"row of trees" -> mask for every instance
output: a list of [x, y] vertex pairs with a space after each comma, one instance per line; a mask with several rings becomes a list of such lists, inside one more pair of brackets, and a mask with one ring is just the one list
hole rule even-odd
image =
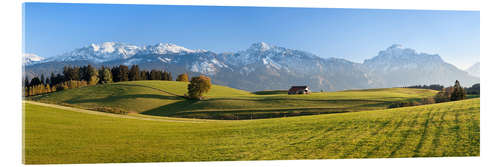
[[71, 81], [67, 81], [56, 84], [51, 86], [50, 84], [41, 84], [30, 86], [25, 86], [24, 89], [24, 96], [31, 96], [49, 93], [66, 89], [70, 89], [75, 88], [86, 86], [88, 85], [88, 82], [86, 81], [79, 81], [69, 80]]
[[[468, 94], [466, 90], [467, 88], [462, 87], [459, 82], [460, 81], [456, 80], [455, 85], [450, 87], [444, 87], [433, 97], [424, 98], [419, 100], [406, 101], [390, 104], [388, 108], [406, 107], [411, 106], [415, 106], [429, 104], [439, 103], [443, 102], [456, 101], [465, 99], [467, 94]], [[415, 88], [428, 89], [433, 88], [434, 91], [436, 87], [440, 87], [442, 85], [432, 85], [428, 86], [424, 85], [422, 86], [416, 85], [418, 86], [405, 87], [408, 88]], [[471, 91], [476, 90], [476, 88], [479, 94], [479, 84], [476, 84], [471, 87]]]
[[465, 90], [467, 94], [480, 95], [480, 84], [478, 83], [476, 84], [475, 84], [468, 88], [465, 88]]
[[[448, 89], [441, 85], [437, 84], [433, 84], [431, 85], [417, 85], [405, 87], [403, 88], [412, 88], [425, 89], [429, 89], [433, 90], [442, 91], [444, 89]], [[479, 95], [480, 93], [480, 84], [479, 83], [472, 85], [473, 86], [466, 88], [468, 87], [463, 87], [463, 89], [465, 89], [466, 94], [472, 94]]]
[[429, 89], [439, 91], [443, 89], [445, 87], [442, 85], [436, 84], [433, 84], [429, 85], [417, 85], [405, 87], [403, 88], [412, 88], [425, 89]]
[[466, 98], [466, 94], [467, 94], [464, 88], [462, 87], [461, 86], [458, 80], [457, 79], [454, 86], [445, 88], [437, 94], [436, 93], [435, 100], [438, 103], [442, 102], [455, 101], [462, 100]]
[[[73, 67], [67, 66], [63, 68], [62, 74], [57, 74], [51, 73], [50, 77], [46, 77], [42, 74], [40, 77], [36, 76], [30, 80], [26, 77], [23, 84], [24, 86], [25, 96], [30, 96], [48, 93], [60, 90], [75, 88], [91, 85], [110, 83], [114, 82], [146, 80], [165, 80], [172, 81], [172, 75], [170, 72], [157, 70], [140, 70], [139, 65], [133, 65], [130, 67], [123, 65], [111, 67], [111, 68], [102, 66], [99, 70], [91, 65], [78, 67], [76, 66]], [[187, 73], [179, 75], [178, 80], [189, 81]]]

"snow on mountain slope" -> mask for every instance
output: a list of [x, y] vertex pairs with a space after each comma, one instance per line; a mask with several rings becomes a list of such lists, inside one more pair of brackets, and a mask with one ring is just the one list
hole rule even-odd
[[404, 70], [414, 70], [426, 66], [436, 66], [442, 64], [444, 62], [439, 55], [422, 53], [419, 53], [412, 49], [408, 48], [403, 48], [402, 45], [395, 44], [380, 52], [377, 56], [373, 58], [365, 60], [363, 64], [367, 66], [371, 71], [385, 72], [385, 73], [393, 71]]
[[400, 45], [393, 45], [379, 52], [378, 55], [361, 63], [355, 63], [344, 59], [332, 58], [325, 59], [308, 52], [275, 46], [262, 42], [251, 44], [249, 48], [233, 53], [216, 53], [204, 50], [194, 50], [173, 44], [165, 43], [143, 46], [130, 45], [116, 42], [107, 42], [100, 44], [92, 44], [63, 54], [56, 57], [47, 59], [33, 65], [27, 65], [25, 70], [34, 74], [41, 71], [45, 73], [55, 70], [59, 70], [68, 65], [79, 65], [86, 64], [110, 66], [138, 64], [141, 69], [151, 69], [166, 70], [175, 74], [188, 72], [192, 75], [207, 75], [213, 78], [214, 83], [251, 91], [270, 89], [286, 89], [291, 85], [308, 85], [314, 90], [325, 90], [325, 91], [384, 87], [405, 86], [421, 84], [439, 84], [448, 85], [457, 80], [463, 81], [463, 85], [480, 82], [478, 78], [472, 76], [450, 64], [443, 61], [439, 55], [433, 54], [420, 53], [410, 48], [404, 48]]
[[141, 46], [126, 44], [118, 42], [105, 42], [101, 44], [91, 44], [87, 46], [80, 48], [74, 50], [55, 57], [50, 59], [50, 61], [73, 61], [84, 60], [91, 61], [97, 63], [101, 63], [111, 61], [128, 59], [138, 54], [147, 55], [154, 54], [152, 55], [175, 54], [184, 54], [200, 52], [206, 52], [203, 50], [193, 50], [182, 47], [174, 44], [166, 43], [160, 43], [155, 45]]
[[173, 44], [167, 43], [158, 43], [160, 44], [146, 46], [144, 50], [140, 53], [143, 54], [169, 54], [188, 53], [203, 52], [203, 50], [194, 50], [188, 49], [184, 47]]
[[105, 42], [101, 44], [91, 44], [87, 46], [73, 50], [74, 51], [67, 52], [50, 59], [50, 61], [77, 61], [82, 60], [91, 61], [96, 63], [100, 63], [113, 60], [120, 59], [126, 59], [134, 55], [138, 52], [144, 49], [141, 47], [115, 42]]
[[469, 86], [480, 81], [478, 78], [470, 76], [466, 72], [459, 69], [454, 65], [444, 62], [439, 55], [435, 54], [420, 53], [415, 51], [414, 49], [404, 48], [400, 45], [393, 45], [386, 49], [387, 50], [380, 51], [378, 55], [370, 59], [364, 60], [363, 65], [369, 76], [372, 76], [376, 78], [381, 78], [385, 86], [394, 87], [414, 85], [433, 84], [450, 85], [456, 80], [461, 81], [462, 85]]
[[46, 59], [44, 58], [32, 53], [24, 53], [23, 56], [23, 65], [28, 65], [37, 63], [41, 62]]

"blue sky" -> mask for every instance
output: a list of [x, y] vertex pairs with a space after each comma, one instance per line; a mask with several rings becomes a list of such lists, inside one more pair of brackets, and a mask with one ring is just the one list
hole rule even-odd
[[216, 52], [237, 51], [246, 49], [253, 43], [262, 41], [274, 45], [307, 51], [324, 58], [333, 57], [342, 58], [357, 62], [376, 56], [378, 52], [394, 44], [400, 44], [424, 53], [438, 54], [446, 61], [456, 65], [460, 68], [465, 68], [479, 61], [479, 38], [480, 24], [478, 11], [387, 10], [350, 9], [238, 7], [182, 6], [151, 5], [70, 4], [26, 3], [24, 11], [24, 29], [25, 53], [33, 53], [45, 57], [51, 57], [93, 43], [113, 41], [139, 45], [148, 45], [163, 42], [172, 43], [192, 49], [206, 49]]

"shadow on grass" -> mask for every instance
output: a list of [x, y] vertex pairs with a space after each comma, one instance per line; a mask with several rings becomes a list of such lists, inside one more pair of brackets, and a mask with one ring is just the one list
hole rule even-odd
[[118, 83], [120, 84], [114, 84], [116, 85], [125, 86], [129, 86], [142, 87], [151, 89], [159, 91], [170, 95], [179, 97], [184, 98], [184, 96], [180, 95], [170, 92], [166, 91], [162, 89], [157, 88], [149, 86], [142, 85], [136, 84], [124, 84]]
[[267, 90], [263, 91], [259, 91], [253, 92], [253, 94], [258, 95], [268, 95], [283, 94], [288, 94], [288, 91], [286, 90]]
[[[307, 107], [285, 108], [273, 108], [227, 109], [220, 108], [204, 109], [208, 105], [213, 104], [203, 102], [211, 102], [223, 99], [210, 99], [208, 100], [185, 100], [169, 104], [143, 112], [141, 114], [157, 116], [166, 116], [188, 118], [215, 119], [233, 120], [248, 119], [253, 119], [274, 118], [292, 116], [312, 115], [337, 113], [354, 112], [365, 110], [383, 109], [390, 105], [392, 102], [382, 101], [371, 101], [371, 104], [361, 103], [357, 100], [353, 100], [360, 104], [347, 107], [340, 107], [336, 106], [328, 107]], [[278, 103], [277, 101], [273, 101], [268, 99], [265, 103]], [[343, 103], [347, 101], [341, 100], [331, 100], [331, 101]], [[234, 99], [224, 98], [223, 100], [236, 100]], [[323, 101], [322, 99], [317, 101]], [[367, 102], [365, 99], [363, 102]]]
[[126, 95], [114, 96], [110, 96], [102, 98], [85, 99], [75, 98], [69, 100], [63, 101], [66, 103], [72, 104], [85, 103], [113, 103], [119, 101], [128, 99], [147, 98], [155, 99], [170, 100], [180, 100], [184, 99], [176, 96], [159, 95], [151, 94], [135, 94], [133, 95]]
[[199, 100], [191, 100], [187, 99], [185, 100], [169, 104], [156, 108], [143, 112], [141, 114], [157, 116], [172, 116], [177, 114], [178, 113], [183, 112], [187, 110], [190, 110], [191, 105], [192, 105], [199, 102]]

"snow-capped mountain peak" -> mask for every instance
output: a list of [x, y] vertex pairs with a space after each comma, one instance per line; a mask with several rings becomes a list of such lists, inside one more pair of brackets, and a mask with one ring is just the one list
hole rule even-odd
[[387, 48], [387, 50], [402, 49], [403, 49], [402, 45], [400, 44], [395, 44], [391, 45], [391, 46]]
[[249, 51], [260, 52], [264, 52], [274, 47], [264, 42], [257, 42], [259, 43], [254, 43], [246, 50]]
[[409, 63], [413, 64], [414, 63], [430, 63], [428, 62], [435, 63], [444, 63], [444, 62], [440, 56], [436, 54], [419, 53], [414, 50], [415, 49], [408, 48], [404, 48], [402, 45], [398, 44], [394, 44], [389, 47], [385, 50], [380, 51], [378, 55], [370, 59], [365, 60], [364, 62], [367, 63], [374, 62], [378, 62], [384, 64], [403, 65]]
[[80, 48], [74, 50], [55, 57], [50, 59], [57, 61], [74, 61], [83, 60], [95, 62], [106, 62], [115, 60], [119, 60], [128, 59], [136, 55], [140, 54], [147, 55], [152, 54], [156, 55], [171, 54], [182, 54], [204, 52], [208, 52], [205, 50], [196, 50], [188, 49], [184, 47], [169, 43], [159, 43], [154, 45], [142, 46], [131, 45], [123, 43], [117, 42], [104, 42], [100, 44], [93, 43], [87, 46]]
[[147, 46], [146, 49], [146, 51], [151, 53], [154, 54], [162, 54], [175, 53], [179, 53], [183, 52], [188, 53], [193, 53], [198, 51], [188, 49], [184, 47], [169, 43], [159, 43], [159, 44]]
[[44, 58], [32, 53], [24, 53], [23, 56], [23, 64], [25, 65], [34, 64], [42, 61], [46, 59]]
[[[26, 65], [26, 74], [38, 74], [44, 72], [52, 72], [47, 69], [59, 70], [69, 64], [79, 65], [88, 63], [98, 66], [130, 65], [134, 64], [138, 65], [143, 69], [151, 69], [166, 70], [175, 74], [190, 72], [194, 75], [203, 74], [214, 78], [214, 83], [252, 91], [268, 89], [286, 89], [291, 85], [304, 84], [316, 89], [335, 90], [341, 90], [357, 88], [388, 87], [396, 87], [420, 84], [450, 84], [457, 80], [467, 86], [480, 81], [477, 77], [473, 77], [452, 65], [445, 62], [436, 54], [429, 54], [418, 52], [410, 48], [405, 48], [401, 45], [393, 45], [380, 51], [378, 55], [361, 63], [355, 63], [347, 60], [334, 58], [325, 59], [305, 51], [270, 45], [262, 42], [252, 44], [248, 49], [236, 52], [221, 53], [199, 50], [193, 50], [170, 43], [161, 43], [153, 45], [141, 46], [130, 45], [116, 42], [107, 42], [99, 44], [91, 44], [64, 54], [55, 62], [50, 58], [46, 60], [30, 55], [24, 56], [33, 58], [28, 60], [44, 60], [36, 65]], [[57, 62], [67, 60], [67, 62]]]
[[50, 59], [57, 61], [71, 61], [86, 60], [96, 62], [104, 62], [119, 59], [126, 59], [134, 55], [143, 49], [143, 47], [139, 47], [134, 45], [130, 45], [122, 43], [116, 42], [103, 42], [105, 43], [97, 44], [93, 43], [87, 46], [80, 48], [74, 50], [57, 56]]

